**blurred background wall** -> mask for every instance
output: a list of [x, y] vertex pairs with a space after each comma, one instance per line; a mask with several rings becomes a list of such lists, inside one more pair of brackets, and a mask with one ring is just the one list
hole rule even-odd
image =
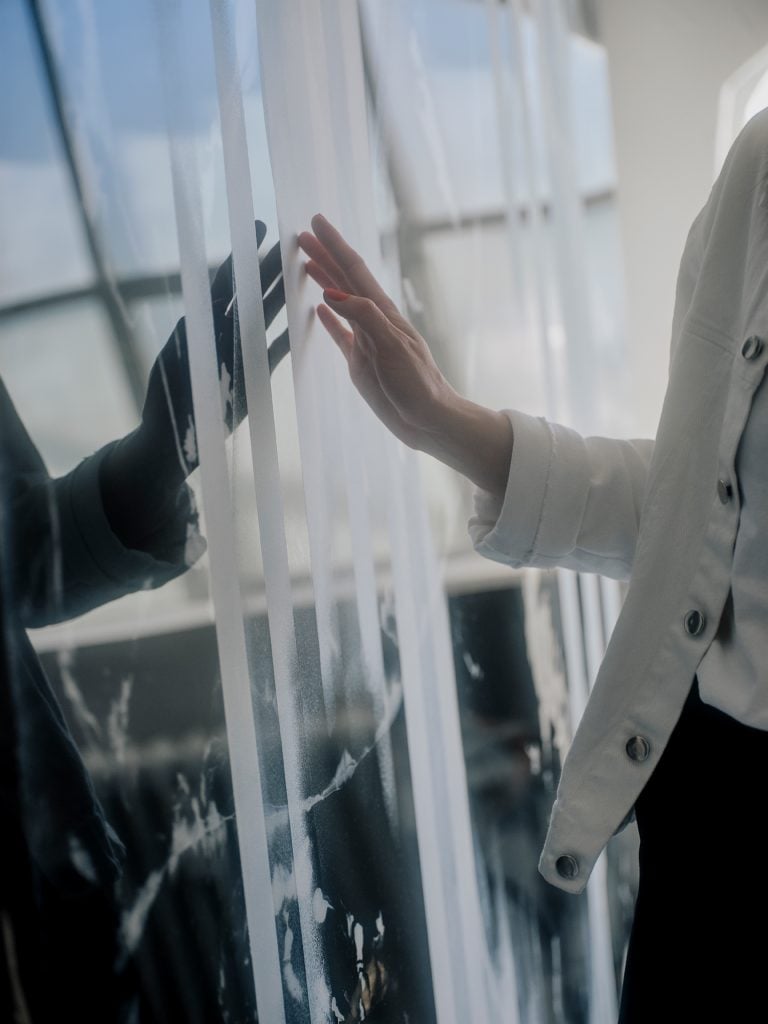
[[[743, 0], [725, 4], [716, 0], [590, 0], [598, 36], [607, 50], [618, 177], [618, 204], [626, 289], [626, 332], [633, 385], [632, 398], [639, 436], [653, 436], [664, 396], [676, 274], [689, 226], [709, 194], [719, 164], [715, 157], [721, 90], [737, 71], [764, 48], [768, 39], [768, 6], [760, 0]], [[725, 114], [724, 135], [732, 128]]]

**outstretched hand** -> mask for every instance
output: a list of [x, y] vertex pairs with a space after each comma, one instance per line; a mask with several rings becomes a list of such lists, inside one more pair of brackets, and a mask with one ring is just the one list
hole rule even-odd
[[[425, 435], [439, 428], [444, 403], [456, 394], [439, 369], [424, 338], [402, 315], [394, 302], [385, 292], [360, 256], [322, 214], [316, 214], [311, 221], [313, 232], [305, 231], [298, 235], [299, 246], [310, 258], [305, 264], [307, 274], [322, 287], [325, 303], [317, 307], [318, 317], [345, 357], [352, 382], [375, 413], [397, 438], [412, 448], [421, 448]], [[344, 325], [337, 314], [349, 322], [351, 329]]]
[[[150, 373], [140, 429], [147, 450], [156, 458], [158, 451], [166, 452], [165, 475], [173, 477], [181, 475], [176, 484], [197, 467], [191, 380], [187, 343], [186, 319], [182, 317], [155, 361]], [[232, 431], [243, 418], [246, 410], [243, 365], [236, 323], [236, 297], [231, 254], [219, 267], [211, 283], [211, 296], [216, 362], [226, 402], [224, 412], [227, 428]], [[268, 328], [283, 307], [285, 300], [279, 244], [275, 244], [266, 255], [260, 258], [260, 286], [264, 301], [265, 324]], [[255, 225], [257, 244], [261, 245], [266, 234], [266, 226], [258, 219]], [[244, 282], [240, 287], [253, 286]]]
[[[182, 317], [157, 357], [150, 373], [140, 426], [112, 447], [100, 468], [100, 482], [104, 508], [113, 530], [128, 547], [150, 550], [157, 532], [162, 534], [168, 523], [172, 524], [182, 482], [198, 466], [198, 457], [185, 318]], [[243, 365], [236, 323], [236, 297], [231, 255], [219, 267], [211, 284], [211, 296], [216, 359], [226, 407], [223, 411], [227, 428], [232, 431], [246, 413]], [[264, 301], [265, 324], [269, 327], [284, 305], [285, 300], [279, 242], [260, 258], [260, 285]], [[269, 346], [269, 372], [288, 350], [288, 336], [286, 331]], [[257, 245], [261, 245], [266, 233], [266, 225], [256, 220]], [[250, 282], [238, 282], [240, 288], [252, 286]]]

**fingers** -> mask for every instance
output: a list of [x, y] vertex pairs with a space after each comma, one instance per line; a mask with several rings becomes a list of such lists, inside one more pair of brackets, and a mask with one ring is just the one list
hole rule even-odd
[[304, 263], [304, 267], [308, 275], [323, 288], [333, 288], [338, 287], [336, 283], [323, 269], [316, 261], [310, 259]]
[[[339, 267], [351, 286], [351, 290], [372, 300], [386, 313], [399, 313], [395, 304], [382, 288], [361, 257], [344, 239], [334, 226], [321, 214], [316, 214], [310, 221], [320, 243], [325, 247], [331, 258]], [[310, 251], [309, 255], [314, 256]]]
[[391, 344], [394, 339], [394, 327], [373, 299], [349, 294], [346, 299], [335, 298], [332, 291], [326, 289], [323, 294], [324, 299], [331, 309], [338, 312], [345, 318], [359, 325], [377, 348]]
[[354, 336], [352, 331], [345, 327], [334, 313], [326, 305], [321, 305], [317, 307], [318, 317], [324, 326], [343, 353], [349, 363], [354, 345]]
[[298, 243], [311, 259], [314, 264], [320, 267], [329, 280], [333, 282], [332, 287], [350, 288], [350, 284], [341, 268], [328, 251], [311, 232], [304, 231], [298, 235]]

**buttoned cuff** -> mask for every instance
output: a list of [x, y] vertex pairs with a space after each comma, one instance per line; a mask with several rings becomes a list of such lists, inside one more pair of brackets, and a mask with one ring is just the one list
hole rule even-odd
[[584, 439], [573, 429], [515, 410], [502, 410], [511, 422], [514, 438], [507, 485], [503, 497], [478, 488], [473, 493], [475, 514], [468, 520], [468, 531], [475, 550], [483, 556], [517, 567], [532, 565], [542, 567], [556, 565], [577, 546], [590, 486], [590, 466]]

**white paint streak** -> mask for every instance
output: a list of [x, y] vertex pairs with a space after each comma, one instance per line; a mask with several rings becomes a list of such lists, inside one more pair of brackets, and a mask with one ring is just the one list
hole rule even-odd
[[319, 887], [315, 889], [313, 897], [313, 913], [316, 922], [320, 924], [324, 923], [326, 919], [328, 910], [333, 908], [332, 904], [328, 901]]
[[88, 707], [72, 671], [73, 663], [73, 656], [70, 650], [60, 650], [57, 654], [57, 662], [62, 682], [64, 693], [74, 713], [78, 723], [82, 728], [87, 740], [101, 742], [104, 735], [100, 724]]
[[275, 914], [281, 914], [284, 904], [296, 901], [297, 897], [296, 887], [293, 872], [281, 864], [277, 864], [273, 869], [272, 878], [272, 889]]
[[290, 964], [292, 959], [292, 955], [294, 938], [294, 934], [289, 922], [289, 913], [286, 908], [282, 915], [285, 926], [284, 942], [282, 958], [284, 964]]
[[[206, 857], [213, 857], [221, 853], [225, 840], [225, 824], [233, 819], [234, 815], [222, 816], [213, 800], [202, 812], [198, 796], [193, 796], [186, 778], [180, 772], [177, 777], [180, 794], [173, 807], [173, 823], [169, 853], [165, 863], [149, 875], [137, 894], [131, 907], [123, 912], [120, 929], [123, 946], [127, 953], [133, 953], [141, 940], [148, 915], [166, 879], [173, 876], [183, 855], [193, 849], [199, 849]], [[185, 807], [182, 813], [182, 801]]]
[[91, 857], [76, 835], [70, 833], [69, 840], [69, 851], [70, 859], [77, 870], [87, 881], [97, 884], [98, 878], [97, 873]]
[[282, 968], [283, 977], [286, 989], [293, 1000], [301, 1005], [305, 1002], [304, 991], [301, 983], [295, 972], [291, 962], [284, 962]]
[[490, 841], [491, 845], [490, 866], [492, 877], [494, 912], [497, 927], [496, 966], [497, 996], [500, 1006], [504, 1008], [505, 1019], [511, 1024], [519, 1020], [519, 996], [513, 942], [510, 925], [508, 900], [506, 890], [506, 877], [501, 852], [501, 841], [498, 831], [494, 829]]
[[553, 618], [552, 609], [553, 590], [536, 570], [524, 570], [522, 577], [522, 590], [524, 609], [524, 629], [527, 654], [538, 702], [540, 731], [545, 762], [549, 762], [553, 745], [562, 760], [571, 742], [571, 730], [568, 691], [560, 644]]
[[223, 361], [220, 365], [220, 384], [222, 411], [226, 418], [227, 409], [231, 409], [233, 417], [235, 411], [234, 406], [233, 379], [226, 365]]
[[356, 953], [356, 958], [359, 968], [362, 969], [363, 959], [364, 933], [361, 922], [356, 922], [353, 930]]
[[191, 416], [190, 416], [184, 439], [183, 446], [184, 455], [188, 465], [196, 464], [198, 460], [198, 452], [195, 425]]
[[160, 890], [169, 868], [167, 863], [161, 868], [151, 873], [138, 893], [131, 907], [123, 913], [120, 928], [122, 944], [127, 953], [132, 954], [136, 950], [143, 934], [149, 912]]
[[469, 652], [465, 651], [463, 655], [463, 661], [473, 681], [479, 681], [483, 679], [485, 675], [483, 670], [479, 663], [474, 660]]
[[26, 999], [20, 973], [13, 924], [10, 915], [3, 909], [0, 913], [6, 967], [14, 1004], [15, 1018], [14, 1024], [33, 1024]]
[[345, 750], [342, 755], [333, 778], [321, 793], [308, 797], [303, 803], [303, 809], [306, 813], [317, 804], [339, 790], [351, 779], [362, 762], [391, 730], [392, 724], [402, 702], [402, 686], [398, 683], [394, 683], [387, 693], [387, 702], [384, 719], [380, 723], [373, 741], [369, 746], [365, 747], [359, 756], [355, 759]]
[[107, 720], [107, 734], [113, 754], [117, 763], [123, 766], [128, 740], [128, 732], [130, 701], [133, 684], [133, 677], [127, 676], [121, 682], [119, 696], [112, 701]]
[[313, 990], [313, 1008], [322, 1013], [322, 1020], [327, 1023], [329, 1019], [327, 1011], [331, 1011], [332, 1002], [331, 995], [326, 979], [321, 975], [317, 977]]

